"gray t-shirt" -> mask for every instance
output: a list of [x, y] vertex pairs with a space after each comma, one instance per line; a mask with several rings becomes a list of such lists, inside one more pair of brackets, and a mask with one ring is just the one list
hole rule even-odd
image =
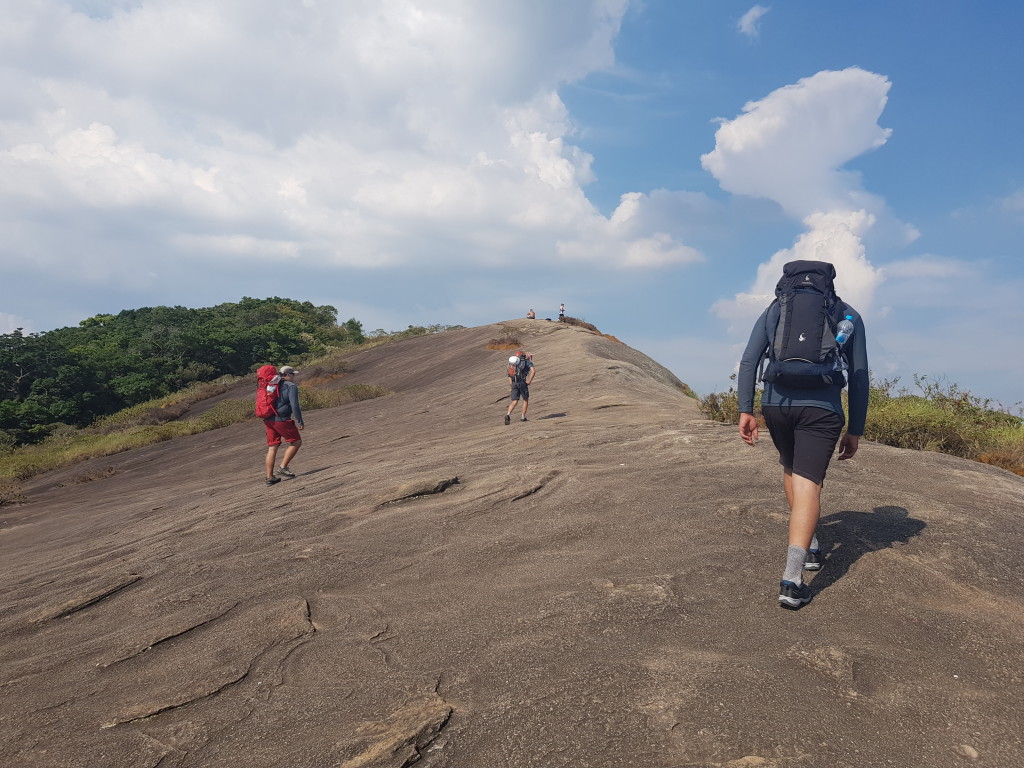
[[284, 380], [279, 383], [278, 397], [274, 406], [278, 416], [273, 417], [273, 421], [286, 421], [294, 419], [297, 425], [304, 426], [298, 399], [298, 386], [292, 382]]

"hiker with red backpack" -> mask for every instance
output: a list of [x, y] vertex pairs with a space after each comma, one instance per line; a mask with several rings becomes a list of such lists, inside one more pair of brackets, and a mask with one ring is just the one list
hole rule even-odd
[[[783, 467], [783, 486], [790, 510], [787, 561], [780, 584], [779, 605], [796, 610], [811, 600], [811, 590], [801, 577], [804, 570], [819, 570], [825, 562], [815, 533], [820, 514], [822, 484], [837, 441], [840, 461], [852, 458], [858, 449], [868, 410], [869, 378], [864, 324], [857, 311], [840, 299], [834, 289], [835, 268], [827, 262], [803, 260], [786, 263], [773, 301], [757, 320], [740, 363], [737, 386], [740, 436], [750, 446], [758, 440], [758, 424], [753, 414], [755, 379], [763, 363], [762, 413]], [[849, 420], [845, 434], [842, 389], [848, 385]]]
[[528, 409], [529, 393], [528, 387], [534, 378], [536, 369], [532, 361], [532, 355], [522, 350], [517, 350], [516, 354], [509, 358], [507, 373], [511, 386], [510, 403], [504, 418], [504, 424], [509, 425], [511, 421], [511, 415], [520, 399], [522, 399], [521, 422], [527, 421], [526, 413]]
[[[288, 466], [301, 446], [302, 442], [299, 433], [304, 427], [298, 400], [298, 388], [294, 381], [297, 371], [291, 366], [283, 366], [279, 373], [273, 365], [265, 365], [257, 370], [256, 415], [264, 420], [268, 449], [265, 462], [266, 474], [266, 484], [270, 486], [280, 482], [282, 478], [294, 478], [295, 474]], [[288, 444], [279, 467], [275, 467], [278, 449], [283, 440]]]

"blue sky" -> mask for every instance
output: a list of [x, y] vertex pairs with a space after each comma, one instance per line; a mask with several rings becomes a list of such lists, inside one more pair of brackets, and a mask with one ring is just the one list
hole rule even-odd
[[865, 315], [871, 367], [879, 377], [929, 375], [1011, 406], [1021, 400], [1024, 212], [1024, 111], [1020, 98], [1024, 9], [1019, 3], [790, 1], [759, 5], [723, 0], [523, 0], [512, 4], [465, 0], [234, 0], [0, 1], [0, 330], [47, 331], [101, 313], [156, 304], [198, 306], [275, 295], [333, 305], [371, 330], [432, 323], [479, 325], [526, 314], [555, 317], [559, 305], [657, 359], [701, 393], [726, 388], [754, 319], [769, 299], [785, 260], [819, 257], [836, 263], [839, 293]]

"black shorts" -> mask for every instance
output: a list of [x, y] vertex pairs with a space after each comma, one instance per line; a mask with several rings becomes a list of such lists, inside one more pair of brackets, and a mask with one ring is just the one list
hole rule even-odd
[[510, 398], [511, 401], [515, 401], [521, 399], [528, 401], [529, 399], [529, 393], [527, 384], [524, 382], [512, 383]]
[[828, 409], [811, 406], [767, 406], [762, 409], [772, 440], [780, 454], [780, 462], [785, 469], [822, 485], [830, 461], [845, 424], [845, 416]]

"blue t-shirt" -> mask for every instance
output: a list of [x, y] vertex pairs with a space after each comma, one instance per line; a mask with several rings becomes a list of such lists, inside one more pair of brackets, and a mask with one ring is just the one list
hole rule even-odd
[[[853, 316], [854, 331], [845, 348], [849, 365], [848, 376], [848, 395], [849, 413], [847, 433], [857, 436], [863, 435], [867, 412], [869, 389], [869, 377], [864, 324], [859, 314], [849, 305], [842, 303], [842, 314]], [[739, 412], [752, 414], [757, 372], [759, 364], [772, 342], [770, 330], [778, 325], [780, 306], [774, 301], [762, 314], [754, 326], [739, 365], [737, 388]], [[788, 405], [820, 407], [843, 415], [841, 387], [833, 386], [816, 389], [798, 389], [765, 382], [761, 400], [762, 406], [779, 406]]]

